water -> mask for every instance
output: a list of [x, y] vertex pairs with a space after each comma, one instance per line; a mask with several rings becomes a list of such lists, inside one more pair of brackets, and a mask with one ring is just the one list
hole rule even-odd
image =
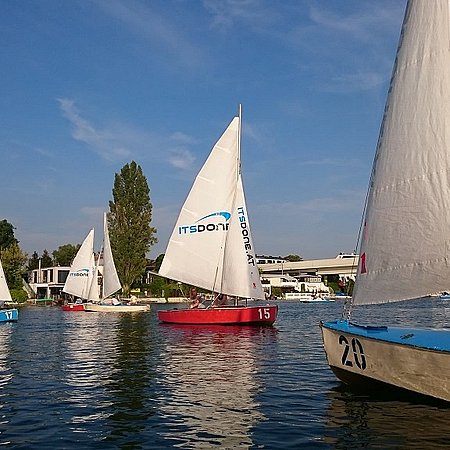
[[[309, 449], [415, 449], [450, 448], [450, 406], [394, 396], [354, 392], [340, 383], [328, 368], [322, 346], [318, 321], [340, 318], [342, 304], [280, 303], [279, 317], [274, 328], [242, 327], [203, 327], [162, 325], [157, 322], [155, 306], [150, 314], [75, 313], [49, 307], [27, 307], [21, 309], [19, 323], [0, 326], [0, 445], [20, 449], [70, 448], [177, 449]], [[432, 300], [432, 310], [426, 310], [424, 301], [392, 306], [364, 308], [364, 314], [373, 319], [385, 313], [393, 323], [407, 324], [432, 320], [440, 326], [449, 325], [450, 301]]]

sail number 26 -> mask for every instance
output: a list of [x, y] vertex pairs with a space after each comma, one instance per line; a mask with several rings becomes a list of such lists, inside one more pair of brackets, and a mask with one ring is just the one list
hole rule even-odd
[[359, 369], [364, 370], [367, 366], [365, 357], [363, 347], [360, 341], [356, 338], [352, 338], [350, 344], [346, 337], [340, 334], [339, 340], [339, 344], [343, 345], [343, 351], [341, 361], [343, 365], [353, 367], [355, 364]]

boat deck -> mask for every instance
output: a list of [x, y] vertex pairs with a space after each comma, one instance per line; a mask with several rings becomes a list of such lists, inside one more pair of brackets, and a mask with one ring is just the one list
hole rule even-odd
[[413, 328], [403, 327], [367, 326], [358, 325], [345, 320], [329, 321], [320, 324], [322, 326], [335, 331], [347, 333], [372, 339], [381, 340], [386, 342], [403, 344], [432, 350], [450, 352], [450, 329]]

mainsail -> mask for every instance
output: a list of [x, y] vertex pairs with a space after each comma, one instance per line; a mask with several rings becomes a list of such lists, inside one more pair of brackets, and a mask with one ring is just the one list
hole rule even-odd
[[95, 301], [99, 299], [97, 279], [97, 269], [93, 250], [94, 240], [94, 229], [92, 229], [83, 242], [74, 259], [64, 286], [63, 291], [67, 293], [83, 299]]
[[449, 1], [414, 1], [408, 3], [398, 51], [376, 153], [364, 223], [360, 253], [360, 262], [353, 300], [353, 304], [378, 303], [416, 298], [438, 292], [450, 290], [450, 81]]
[[12, 301], [12, 299], [6, 280], [4, 272], [1, 261], [0, 259], [0, 301]]
[[103, 291], [102, 298], [106, 298], [121, 289], [121, 285], [116, 269], [111, 248], [110, 242], [107, 222], [106, 213], [104, 215], [104, 235], [103, 258]]
[[240, 173], [240, 116], [234, 118], [215, 145], [196, 178], [181, 211], [170, 239], [159, 274], [168, 278], [213, 291], [241, 297], [264, 298], [256, 263]]

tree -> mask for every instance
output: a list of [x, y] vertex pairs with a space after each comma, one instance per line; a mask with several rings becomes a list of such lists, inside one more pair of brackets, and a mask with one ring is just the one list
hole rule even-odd
[[158, 272], [162, 264], [162, 262], [164, 258], [165, 254], [161, 254], [156, 258], [155, 263], [155, 271]]
[[10, 290], [15, 289], [22, 289], [22, 274], [25, 269], [25, 265], [27, 261], [27, 256], [20, 248], [17, 241], [9, 246], [5, 249], [1, 250], [1, 258], [6, 279], [8, 286]]
[[141, 167], [133, 161], [123, 166], [119, 174], [115, 174], [113, 192], [113, 200], [109, 202], [110, 211], [107, 216], [111, 243], [117, 270], [121, 282], [124, 295], [128, 295], [132, 283], [144, 273], [146, 265], [146, 256], [152, 245], [156, 243], [156, 229], [150, 226], [152, 215], [152, 205], [150, 201], [150, 192], [146, 178], [143, 173]]
[[45, 268], [50, 267], [53, 265], [53, 261], [49, 254], [49, 253], [45, 248], [44, 250], [41, 257], [41, 268]]
[[16, 228], [5, 219], [3, 219], [0, 223], [0, 249], [4, 249], [15, 243], [18, 244], [19, 241], [15, 238], [14, 233], [14, 229]]
[[282, 259], [284, 259], [291, 262], [298, 262], [303, 260], [303, 258], [301, 256], [293, 254], [291, 254], [286, 256]]
[[66, 266], [70, 266], [77, 252], [81, 245], [76, 246], [71, 244], [64, 244], [66, 245], [59, 246], [58, 249], [52, 252], [53, 260], [55, 265]]
[[31, 271], [39, 268], [39, 259], [40, 259], [37, 252], [35, 251], [34, 251], [30, 259], [29, 257], [28, 262], [27, 268], [30, 272]]

